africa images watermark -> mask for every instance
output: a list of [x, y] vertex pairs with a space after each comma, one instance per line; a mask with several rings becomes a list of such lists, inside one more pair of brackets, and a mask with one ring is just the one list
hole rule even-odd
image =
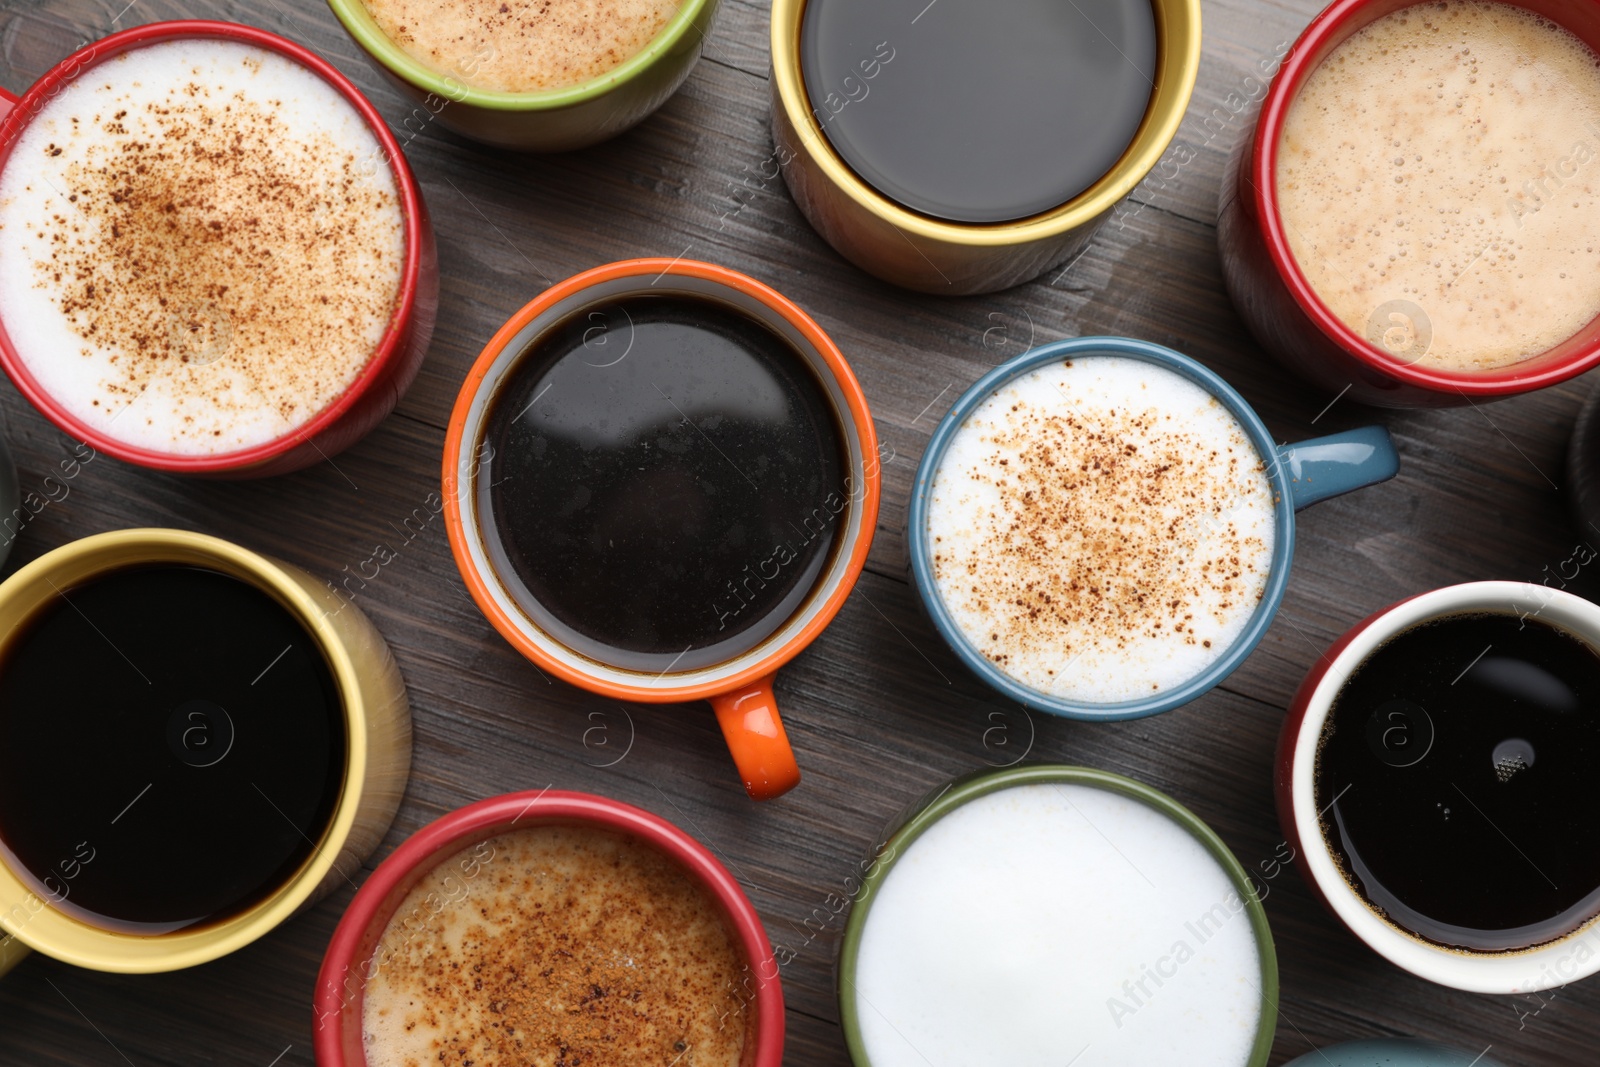
[[[876, 45], [872, 55], [859, 61], [855, 69], [860, 73], [845, 76], [838, 87], [844, 92], [830, 91], [811, 112], [819, 129], [825, 129], [829, 122], [851, 104], [864, 101], [872, 89], [868, 83], [877, 78], [898, 53], [886, 39]], [[737, 217], [754, 198], [753, 194], [763, 191], [796, 157], [794, 150], [780, 142], [767, 157], [757, 164], [753, 172], [758, 181], [752, 183], [748, 178], [726, 183], [734, 206], [718, 215], [718, 231], [722, 230], [729, 219]], [[740, 186], [751, 191], [751, 196], [741, 200], [739, 194]], [[752, 170], [747, 164], [740, 168], [747, 173]]]
[[11, 545], [33, 520], [51, 504], [65, 501], [72, 491], [72, 483], [87, 465], [99, 456], [96, 450], [85, 442], [74, 442], [69, 451], [69, 458], [59, 461], [58, 472], [45, 476], [37, 490], [29, 490], [22, 495], [18, 507], [0, 521], [0, 531], [5, 535], [0, 545]]
[[796, 533], [795, 540], [786, 539], [773, 547], [764, 557], [744, 566], [739, 576], [726, 582], [727, 599], [719, 596], [709, 606], [717, 619], [719, 633], [750, 604], [756, 601], [758, 592], [777, 579], [785, 568], [801, 558], [807, 548], [830, 531], [850, 503], [858, 504], [864, 497], [868, 481], [876, 477], [882, 465], [895, 459], [895, 449], [890, 443], [880, 442], [877, 453], [866, 458], [861, 476], [853, 474], [846, 477], [841, 488], [829, 492], [818, 504], [799, 516], [799, 523], [790, 522]]

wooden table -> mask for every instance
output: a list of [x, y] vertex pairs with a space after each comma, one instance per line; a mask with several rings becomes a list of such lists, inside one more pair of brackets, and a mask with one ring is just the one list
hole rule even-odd
[[[1172, 794], [1211, 824], [1250, 869], [1272, 859], [1280, 839], [1268, 777], [1284, 704], [1316, 655], [1355, 620], [1403, 595], [1472, 578], [1545, 579], [1581, 539], [1562, 496], [1564, 445], [1586, 382], [1479, 408], [1400, 414], [1368, 411], [1302, 384], [1267, 357], [1246, 333], [1223, 291], [1213, 233], [1218, 183], [1260, 60], [1281, 52], [1314, 14], [1319, 0], [1208, 0], [1200, 81], [1180, 135], [1192, 160], [1147, 183], [1070, 270], [994, 296], [945, 300], [894, 290], [844, 263], [807, 226], [780, 183], [757, 174], [769, 152], [766, 8], [726, 0], [703, 59], [682, 91], [641, 127], [592, 151], [540, 159], [484, 149], [419, 121], [315, 0], [0, 0], [0, 83], [16, 92], [82, 40], [158, 18], [209, 17], [254, 23], [314, 47], [368, 93], [404, 143], [434, 215], [443, 273], [440, 320], [429, 360], [396, 414], [354, 450], [296, 476], [244, 484], [185, 481], [98, 458], [21, 532], [11, 567], [84, 535], [128, 526], [175, 526], [223, 536], [332, 578], [359, 567], [437, 487], [445, 423], [466, 368], [501, 321], [551, 282], [605, 261], [647, 255], [703, 258], [750, 273], [793, 298], [830, 331], [855, 367], [894, 459], [885, 466], [883, 508], [867, 571], [831, 629], [782, 673], [777, 687], [806, 780], [792, 795], [761, 806], [746, 800], [707, 706], [625, 707], [546, 680], [492, 631], [466, 596], [438, 518], [360, 591], [358, 601], [391, 642], [410, 687], [416, 730], [412, 783], [395, 825], [367, 870], [425, 822], [483, 796], [544, 785], [602, 793], [654, 811], [697, 835], [737, 874], [777, 942], [798, 953], [783, 970], [790, 1063], [845, 1064], [831, 979], [844, 883], [891, 815], [948, 776], [1021, 758], [1079, 763], [1129, 774]], [[1099, 333], [1155, 340], [1201, 359], [1242, 390], [1282, 441], [1383, 421], [1397, 438], [1404, 467], [1395, 481], [1305, 512], [1289, 595], [1264, 643], [1223, 686], [1185, 708], [1149, 720], [1097, 725], [1027, 715], [968, 676], [920, 613], [906, 578], [902, 528], [914, 466], [943, 410], [986, 369], [1037, 342]], [[322, 952], [353, 890], [345, 888], [237, 955], [188, 971], [141, 978], [87, 972], [36, 956], [0, 982], [0, 1065], [311, 1065], [311, 988]], [[1431, 1036], [1512, 1064], [1593, 1064], [1600, 1039], [1600, 982], [1534, 998], [1491, 998], [1431, 986], [1386, 963], [1335, 923], [1286, 867], [1267, 895], [1283, 980], [1274, 1064], [1342, 1039], [1382, 1035]], [[24, 488], [37, 488], [71, 443], [4, 384], [0, 397]], [[993, 922], [1028, 924], [996, 889]], [[1586, 568], [1570, 588], [1600, 595], [1600, 568]]]

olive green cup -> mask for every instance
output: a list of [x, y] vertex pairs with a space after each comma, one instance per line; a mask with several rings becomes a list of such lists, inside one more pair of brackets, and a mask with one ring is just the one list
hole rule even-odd
[[474, 54], [462, 55], [452, 73], [440, 72], [417, 61], [385, 34], [361, 0], [327, 0], [332, 11], [378, 71], [415, 103], [414, 111], [398, 124], [402, 145], [433, 123], [473, 140], [498, 147], [527, 151], [556, 152], [577, 149], [609, 139], [643, 120], [660, 107], [688, 77], [710, 33], [719, 0], [684, 0], [675, 15], [646, 47], [601, 77], [566, 88], [518, 93], [482, 90], [468, 86], [475, 62]]
[[[1040, 784], [1089, 786], [1141, 801], [1191, 834], [1225, 871], [1247, 915], [1259, 953], [1262, 1002], [1256, 1035], [1245, 1067], [1266, 1067], [1276, 1027], [1279, 984], [1275, 950], [1262, 898], [1248, 874], [1222, 840], [1205, 823], [1171, 797], [1128, 777], [1089, 768], [1054, 764], [1029, 764], [966, 774], [936, 788], [902, 812], [884, 831], [869, 860], [862, 863], [859, 886], [855, 886], [836, 964], [836, 989], [840, 1022], [853, 1063], [859, 1067], [872, 1067], [873, 1061], [864, 1043], [855, 979], [862, 938], [880, 887], [921, 835], [960, 806], [984, 796], [1013, 787]], [[1003, 892], [996, 895], [997, 907], [1003, 900]], [[1074, 1050], [1064, 1049], [1063, 1062]], [[1026, 923], [1027, 915], [1015, 917]]]

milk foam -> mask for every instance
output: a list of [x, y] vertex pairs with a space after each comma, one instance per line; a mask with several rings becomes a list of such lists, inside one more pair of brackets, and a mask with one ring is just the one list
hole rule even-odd
[[546, 0], [542, 3], [508, 3], [492, 0], [362, 0], [384, 33], [408, 54], [456, 86], [515, 93], [570, 87], [598, 78], [644, 49], [679, 10], [679, 0]]
[[872, 1067], [926, 1067], [927, 1063], [1027, 1067], [1116, 1067], [1182, 1064], [1186, 1067], [1244, 1067], [1262, 1014], [1261, 965], [1246, 906], [1219, 863], [1181, 826], [1138, 800], [1089, 786], [1037, 784], [1011, 787], [968, 802], [932, 826], [898, 857], [872, 899], [860, 943], [853, 994]]
[[999, 670], [1037, 691], [1068, 699], [1102, 703], [1134, 699], [1171, 688], [1198, 675], [1225, 653], [1242, 633], [1265, 591], [1275, 539], [1275, 507], [1265, 466], [1245, 430], [1212, 395], [1177, 373], [1144, 361], [1120, 356], [1092, 356], [1047, 365], [1012, 380], [978, 406], [951, 439], [934, 479], [928, 510], [934, 577], [942, 601], [969, 642]]
[[320, 76], [273, 52], [234, 42], [182, 39], [148, 45], [93, 67], [46, 104], [20, 137], [0, 178], [0, 318], [25, 365], [45, 391], [86, 424], [125, 443], [168, 453], [222, 454], [276, 440], [317, 416], [356, 379], [382, 339], [393, 313], [406, 251], [399, 191], [376, 138], [352, 105]]
[[1405, 362], [1469, 371], [1505, 366], [1539, 354], [1574, 335], [1600, 313], [1600, 226], [1594, 213], [1600, 182], [1600, 58], [1573, 34], [1509, 4], [1469, 1], [1404, 8], [1374, 22], [1340, 45], [1310, 76], [1288, 112], [1279, 146], [1276, 180], [1281, 216], [1294, 257], [1319, 296], [1345, 325]]

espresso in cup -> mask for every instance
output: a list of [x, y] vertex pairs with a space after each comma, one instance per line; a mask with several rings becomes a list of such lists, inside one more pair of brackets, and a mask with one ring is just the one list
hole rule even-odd
[[1512, 953], [1560, 939], [1589, 924], [1600, 911], [1600, 860], [1592, 849], [1574, 846], [1589, 836], [1600, 814], [1591, 768], [1600, 747], [1600, 655], [1582, 639], [1530, 613], [1467, 612], [1431, 619], [1395, 634], [1369, 654], [1347, 679], [1334, 701], [1317, 748], [1315, 790], [1323, 837], [1344, 878], [1371, 910], [1391, 926], [1434, 945], [1475, 953]]
[[114, 569], [84, 583], [62, 588], [8, 637], [0, 656], [0, 750], [8, 755], [8, 772], [0, 778], [0, 847], [9, 868], [52, 909], [102, 930], [148, 936], [216, 925], [248, 912], [285, 885], [320, 847], [341, 796], [348, 760], [344, 702], [318, 641], [273, 595], [237, 577], [204, 567], [168, 564]]
[[22, 130], [0, 174], [0, 315], [21, 365], [45, 394], [87, 428], [130, 446], [168, 455], [217, 455], [262, 446], [290, 435], [316, 418], [356, 382], [386, 337], [397, 307], [406, 257], [406, 222], [396, 178], [372, 130], [352, 103], [320, 75], [274, 51], [239, 41], [190, 37], [143, 45], [94, 66], [92, 74], [69, 81]]
[[1276, 191], [1284, 231], [1295, 261], [1320, 300], [1346, 327], [1399, 361], [1452, 371], [1489, 371], [1532, 358], [1567, 341], [1600, 315], [1600, 235], [1591, 210], [1600, 187], [1600, 57], [1573, 33], [1532, 12], [1505, 3], [1455, 0], [1403, 8], [1364, 26], [1322, 60], [1290, 104], [1276, 156]]
[[470, 88], [509, 93], [522, 93], [575, 86], [603, 76], [646, 47], [680, 9], [673, 0], [556, 0], [539, 3], [507, 3], [491, 0], [361, 0], [382, 31], [406, 53], [432, 71]]
[[927, 509], [927, 531], [937, 592], [965, 639], [997, 670], [1039, 694], [1101, 705], [1146, 698], [1195, 678], [1233, 648], [1262, 601], [1272, 567], [1277, 509], [1266, 465], [1242, 424], [1214, 395], [1172, 369], [1141, 359], [1111, 354], [1051, 361], [1004, 383], [963, 419], [939, 461]]
[[729, 661], [757, 647], [794, 617], [833, 558], [849, 506], [843, 435], [827, 391], [805, 357], [773, 329], [730, 305], [700, 297], [638, 295], [578, 308], [534, 341], [508, 376], [488, 415], [476, 488], [487, 552], [519, 609], [567, 647], [592, 660], [633, 672], [689, 671]]
[[1049, 0], [1001, 0], [984, 4], [927, 5], [925, 0], [806, 0], [801, 28], [800, 63], [812, 115], [835, 152], [877, 192], [920, 214], [962, 223], [996, 223], [1034, 216], [1066, 204], [1112, 171], [1132, 143], [1151, 103], [1157, 69], [1158, 33], [1151, 0], [1084, 0], [1064, 6]]
[[839, 967], [840, 1018], [857, 1067], [924, 1067], [929, 1062], [989, 1065], [1075, 1062], [1080, 1067], [1180, 1062], [1211, 1067], [1259, 1067], [1267, 1060], [1273, 1028], [1276, 972], [1264, 911], [1230, 852], [1193, 815], [1138, 783], [1081, 768], [1023, 768], [1016, 778], [983, 774], [955, 784], [887, 840], [860, 899], [852, 906]]
[[362, 995], [362, 1042], [366, 1067], [466, 1067], [471, 1064], [672, 1064], [741, 1067], [750, 1024], [743, 995], [745, 962], [714, 898], [681, 865], [639, 842], [602, 829], [578, 826], [540, 826], [500, 833], [440, 863], [411, 889], [379, 939]]

